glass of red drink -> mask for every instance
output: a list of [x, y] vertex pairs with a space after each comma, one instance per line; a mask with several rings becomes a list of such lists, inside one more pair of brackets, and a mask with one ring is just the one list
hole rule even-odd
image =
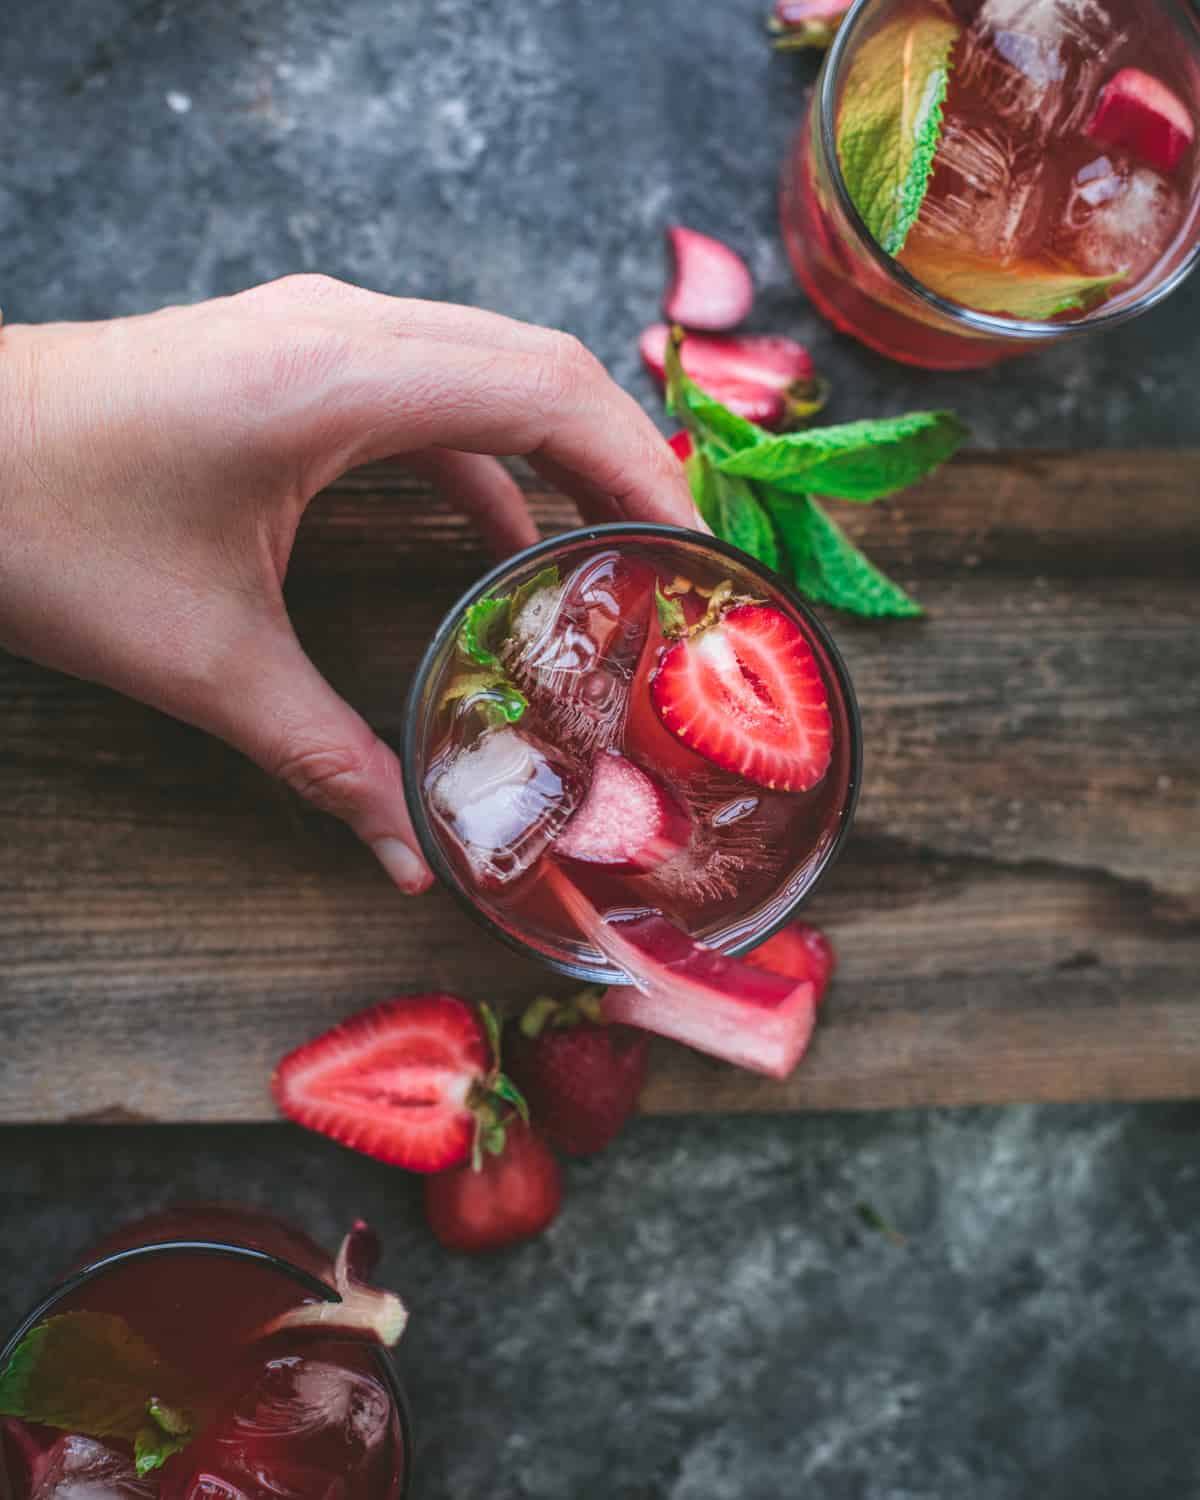
[[[625, 972], [586, 938], [565, 889], [592, 909], [621, 919], [649, 912], [721, 954], [743, 954], [788, 920], [834, 858], [849, 830], [861, 774], [860, 726], [854, 692], [843, 661], [826, 629], [778, 577], [741, 551], [706, 535], [671, 527], [627, 524], [580, 529], [543, 541], [493, 570], [445, 617], [410, 688], [403, 757], [407, 797], [419, 840], [432, 868], [469, 911], [511, 946], [571, 976], [607, 985], [627, 983]], [[767, 727], [792, 770], [750, 765], [749, 771], [712, 762], [667, 729], [656, 697], [669, 644], [660, 607], [677, 606], [679, 627], [699, 631], [709, 655], [738, 629], [737, 651], [756, 649], [748, 632], [767, 621], [805, 660], [812, 690], [829, 706], [822, 764], [807, 775], [802, 763], [803, 730], [771, 720], [770, 684], [758, 681]], [[464, 659], [461, 629], [482, 599], [513, 601], [497, 651], [500, 673], [528, 704], [512, 724], [497, 705], [458, 690], [477, 671], [482, 687], [490, 669]], [[700, 627], [728, 604], [715, 643]], [[726, 727], [738, 718], [735, 703], [721, 720]]]
[[197, 1417], [194, 1437], [159, 1468], [138, 1478], [129, 1443], [0, 1417], [0, 1500], [402, 1500], [409, 1492], [412, 1445], [406, 1403], [393, 1366], [383, 1349], [310, 1327], [282, 1330], [265, 1340], [254, 1337], [264, 1326], [298, 1308], [339, 1302], [331, 1282], [332, 1262], [307, 1236], [268, 1216], [224, 1207], [164, 1214], [133, 1224], [106, 1240], [29, 1312], [0, 1350], [0, 1373], [31, 1330], [65, 1314], [101, 1314], [121, 1319], [170, 1369], [186, 1378], [190, 1409]]
[[[809, 112], [784, 165], [781, 224], [796, 275], [817, 309], [839, 329], [891, 358], [929, 368], [968, 369], [1125, 321], [1157, 303], [1178, 285], [1200, 257], [1200, 26], [1192, 7], [1169, 0], [857, 0], [825, 59]], [[895, 207], [906, 167], [925, 148], [933, 148], [932, 172], [914, 221]], [[904, 76], [913, 84], [900, 112], [905, 124], [870, 134], [871, 111]], [[943, 59], [941, 125], [929, 120], [934, 55]]]

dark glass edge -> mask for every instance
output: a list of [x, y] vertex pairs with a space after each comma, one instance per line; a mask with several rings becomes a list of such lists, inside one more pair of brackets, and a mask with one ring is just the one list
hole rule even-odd
[[[0, 1349], [0, 1370], [5, 1366], [22, 1339], [65, 1298], [116, 1267], [162, 1254], [207, 1253], [260, 1264], [289, 1277], [311, 1294], [330, 1304], [341, 1300], [336, 1290], [316, 1276], [271, 1253], [225, 1241], [197, 1239], [185, 1239], [159, 1242], [116, 1251], [84, 1266], [55, 1285], [21, 1318]], [[399, 1422], [402, 1448], [402, 1467], [398, 1500], [408, 1500], [412, 1490], [413, 1458], [413, 1437], [411, 1415], [406, 1394], [389, 1352], [376, 1346], [372, 1350], [393, 1401]]]
[[852, 826], [861, 786], [863, 753], [860, 712], [853, 684], [841, 653], [828, 629], [783, 577], [737, 547], [714, 536], [686, 528], [652, 523], [630, 522], [580, 527], [553, 535], [494, 566], [455, 603], [443, 619], [417, 666], [406, 700], [401, 759], [403, 783], [413, 827], [427, 861], [443, 885], [477, 924], [521, 955], [576, 980], [591, 984], [614, 985], [629, 983], [629, 977], [612, 966], [569, 961], [542, 952], [501, 926], [479, 905], [446, 858], [426, 816], [423, 789], [417, 779], [419, 707], [425, 685], [444, 646], [453, 638], [465, 612], [500, 580], [564, 546], [616, 537], [686, 543], [716, 552], [777, 590], [803, 621], [824, 652], [845, 704], [850, 747], [849, 778], [838, 826], [802, 890], [761, 931], [720, 951], [736, 957], [754, 949], [789, 923], [827, 873], [842, 850]]

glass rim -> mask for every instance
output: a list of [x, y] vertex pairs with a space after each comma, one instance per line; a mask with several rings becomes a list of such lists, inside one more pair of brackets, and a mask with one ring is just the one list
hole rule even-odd
[[417, 666], [406, 700], [401, 759], [403, 783], [413, 827], [425, 857], [441, 883], [475, 921], [517, 953], [584, 983], [610, 985], [628, 983], [630, 978], [612, 964], [568, 960], [543, 952], [495, 920], [482, 906], [449, 861], [433, 829], [417, 773], [420, 708], [424, 687], [468, 608], [511, 572], [571, 544], [614, 539], [681, 541], [719, 554], [747, 571], [762, 577], [793, 609], [824, 652], [846, 712], [849, 746], [848, 782], [838, 824], [806, 884], [762, 930], [719, 950], [736, 957], [760, 945], [794, 918], [797, 911], [838, 858], [852, 827], [862, 780], [862, 741], [861, 716], [853, 683], [843, 657], [827, 627], [781, 576], [748, 554], [717, 537], [684, 527], [648, 522], [617, 522], [578, 527], [547, 537], [500, 562], [463, 593], [443, 618]]
[[[336, 1290], [313, 1274], [272, 1253], [221, 1239], [187, 1238], [156, 1242], [115, 1251], [80, 1267], [52, 1286], [17, 1323], [0, 1347], [0, 1370], [6, 1365], [22, 1339], [66, 1297], [118, 1266], [165, 1254], [206, 1253], [263, 1265], [287, 1276], [327, 1303], [342, 1301]], [[380, 1346], [369, 1346], [384, 1379], [399, 1423], [401, 1444], [400, 1484], [396, 1500], [406, 1500], [411, 1493], [413, 1473], [412, 1423], [407, 1397], [388, 1351]]]
[[[1173, 292], [1200, 262], [1200, 224], [1193, 226], [1194, 241], [1171, 272], [1129, 304], [1106, 311], [1104, 304], [1096, 313], [1065, 323], [1013, 318], [978, 311], [931, 290], [882, 248], [857, 210], [844, 179], [836, 146], [837, 84], [843, 61], [866, 17], [882, 0], [854, 0], [831, 44], [817, 82], [818, 123], [822, 153], [838, 203], [861, 246], [881, 269], [890, 274], [904, 289], [944, 317], [948, 317], [984, 337], [1029, 343], [1062, 342], [1090, 331], [1117, 326], [1148, 310]], [[1195, 29], [1198, 21], [1188, 6], [1182, 8], [1185, 19]]]

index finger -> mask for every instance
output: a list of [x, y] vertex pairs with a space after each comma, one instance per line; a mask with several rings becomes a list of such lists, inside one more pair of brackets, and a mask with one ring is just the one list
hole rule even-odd
[[[397, 454], [438, 447], [502, 456], [524, 456], [563, 487], [588, 514], [693, 527], [699, 522], [681, 465], [653, 423], [586, 348], [573, 336], [470, 308], [387, 297], [346, 287], [340, 310], [338, 293], [324, 295], [316, 315], [338, 341], [338, 356], [315, 361], [321, 377], [304, 403], [304, 425], [321, 444], [323, 458], [346, 467]], [[295, 432], [297, 412], [292, 406], [289, 422]]]

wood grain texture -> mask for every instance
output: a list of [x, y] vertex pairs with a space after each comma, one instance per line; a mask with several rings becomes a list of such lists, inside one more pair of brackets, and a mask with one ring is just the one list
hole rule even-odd
[[[809, 909], [834, 935], [842, 960], [811, 1055], [786, 1085], [762, 1081], [661, 1043], [643, 1105], [655, 1113], [1200, 1095], [1200, 631], [1200, 453], [968, 454], [896, 503], [836, 509], [847, 530], [930, 608], [928, 620], [880, 627], [829, 617], [857, 683], [865, 720], [866, 778], [855, 836]], [[547, 985], [547, 976], [488, 938], [441, 891], [412, 902], [395, 895], [368, 855], [339, 826], [304, 809], [231, 751], [130, 701], [0, 656], [0, 1120], [252, 1120], [272, 1117], [265, 1080], [280, 1053], [353, 1009], [394, 991], [442, 987], [507, 1004]], [[389, 738], [397, 736], [406, 681], [435, 622], [486, 563], [466, 524], [415, 483], [378, 468], [350, 475], [312, 508], [297, 545], [288, 592], [299, 632], [319, 665]], [[564, 501], [532, 489], [534, 514], [545, 531], [574, 523]]]

